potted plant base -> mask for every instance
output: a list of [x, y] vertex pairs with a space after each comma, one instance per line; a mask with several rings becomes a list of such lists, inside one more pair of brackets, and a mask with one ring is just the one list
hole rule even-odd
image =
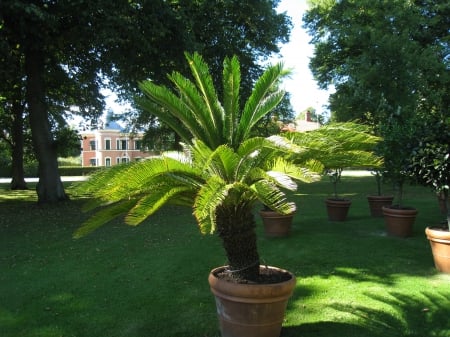
[[212, 270], [209, 275], [208, 279], [212, 292], [215, 296], [216, 305], [222, 337], [279, 337], [288, 300], [291, 296], [296, 284], [296, 279], [293, 274], [285, 270], [274, 267], [265, 267], [261, 266], [261, 274], [278, 274], [283, 276], [283, 280], [279, 282], [275, 283], [256, 284], [252, 283], [236, 283], [220, 277], [220, 275], [227, 267], [220, 267]]
[[261, 210], [259, 213], [262, 219], [265, 231], [266, 236], [271, 237], [281, 237], [288, 236], [291, 231], [293, 219], [295, 213], [288, 214], [286, 215], [280, 214], [271, 210]]
[[382, 207], [384, 206], [388, 206], [392, 205], [393, 200], [395, 196], [389, 195], [372, 195], [367, 197], [369, 205], [370, 213], [372, 217], [383, 217], [383, 212]]
[[391, 206], [392, 207], [384, 206], [382, 208], [385, 221], [386, 229], [388, 235], [403, 238], [412, 236], [413, 230], [413, 225], [418, 212], [415, 208], [402, 208]]
[[328, 198], [325, 202], [327, 202], [326, 203], [328, 218], [331, 221], [344, 221], [347, 217], [349, 209], [351, 205], [351, 200], [347, 199]]
[[439, 227], [426, 227], [425, 232], [428, 240], [429, 240], [432, 251], [435, 266], [438, 271], [445, 273], [450, 273], [450, 231], [446, 229]]

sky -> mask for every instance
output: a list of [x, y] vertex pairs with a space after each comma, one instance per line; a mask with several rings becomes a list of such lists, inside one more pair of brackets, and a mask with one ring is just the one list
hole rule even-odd
[[302, 17], [307, 8], [306, 0], [282, 0], [279, 5], [278, 12], [286, 12], [291, 18], [293, 25], [289, 43], [282, 45], [280, 59], [286, 67], [292, 69], [292, 76], [284, 81], [285, 90], [291, 94], [291, 103], [296, 114], [301, 112], [310, 107], [314, 107], [320, 115], [327, 110], [324, 106], [327, 105], [328, 97], [331, 91], [320, 90], [308, 66], [310, 58], [313, 56], [314, 47], [309, 42], [311, 38], [302, 27]]
[[[280, 12], [285, 12], [291, 17], [293, 25], [289, 43], [282, 45], [281, 50], [281, 56], [274, 59], [272, 62], [282, 61], [286, 67], [292, 69], [292, 75], [287, 79], [283, 83], [285, 90], [290, 93], [292, 106], [296, 115], [301, 112], [310, 107], [314, 107], [319, 114], [323, 114], [327, 117], [327, 109], [323, 106], [327, 105], [328, 97], [331, 91], [320, 90], [317, 85], [308, 66], [309, 61], [313, 54], [313, 46], [309, 44], [310, 37], [302, 27], [302, 17], [307, 7], [306, 0], [282, 0], [277, 10]], [[129, 106], [121, 106], [115, 103], [115, 95], [113, 94], [106, 99], [107, 109], [111, 108], [118, 114]]]

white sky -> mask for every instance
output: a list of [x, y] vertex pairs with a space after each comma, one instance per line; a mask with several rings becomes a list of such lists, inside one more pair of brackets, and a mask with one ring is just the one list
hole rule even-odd
[[[329, 111], [323, 106], [327, 105], [328, 97], [331, 91], [324, 91], [319, 89], [308, 66], [309, 61], [313, 54], [313, 46], [309, 44], [310, 37], [302, 27], [302, 17], [307, 7], [306, 0], [282, 0], [278, 8], [278, 12], [286, 12], [291, 17], [293, 25], [289, 43], [282, 46], [281, 51], [281, 57], [273, 60], [275, 62], [280, 60], [284, 63], [285, 67], [292, 69], [292, 76], [284, 81], [285, 90], [291, 94], [291, 102], [296, 115], [309, 107], [314, 107], [319, 114], [325, 114], [326, 118]], [[115, 102], [116, 96], [113, 94], [106, 99], [107, 109], [110, 107], [117, 113], [123, 112], [128, 106], [120, 106]]]
[[307, 8], [306, 0], [282, 0], [278, 8], [278, 12], [286, 12], [291, 17], [293, 25], [289, 43], [283, 45], [281, 49], [281, 61], [283, 61], [286, 67], [292, 69], [292, 74], [290, 79], [286, 79], [284, 83], [285, 90], [291, 94], [291, 103], [296, 114], [310, 107], [314, 107], [319, 114], [323, 114], [327, 109], [324, 107], [327, 103], [329, 95], [332, 91], [328, 91], [320, 90], [308, 66], [310, 58], [313, 56], [313, 46], [309, 44], [311, 38], [302, 27], [302, 17]]

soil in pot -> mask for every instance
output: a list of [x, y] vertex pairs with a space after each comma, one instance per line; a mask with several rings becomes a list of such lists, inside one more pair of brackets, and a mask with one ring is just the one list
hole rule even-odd
[[337, 198], [329, 198], [324, 202], [326, 202], [327, 212], [329, 221], [344, 221], [347, 217], [349, 209], [351, 205], [351, 200], [347, 199]]
[[450, 230], [439, 227], [426, 227], [425, 232], [428, 240], [429, 240], [432, 251], [435, 266], [438, 271], [445, 273], [450, 273]]
[[418, 212], [415, 208], [410, 207], [384, 206], [382, 208], [386, 227], [386, 231], [389, 236], [392, 236], [404, 238], [412, 236], [413, 230], [413, 225]]
[[222, 337], [279, 337], [288, 300], [291, 296], [296, 284], [295, 276], [291, 273], [285, 270], [269, 266], [267, 267], [261, 267], [261, 280], [265, 280], [263, 284], [257, 283], [237, 283], [230, 281], [227, 276], [226, 267], [220, 267], [211, 271], [208, 279], [212, 292], [215, 296], [217, 312], [219, 320], [221, 333]]
[[261, 210], [259, 213], [262, 219], [265, 231], [266, 236], [271, 237], [282, 237], [287, 236], [291, 233], [292, 224], [294, 213], [285, 215], [280, 214], [276, 212], [269, 210]]
[[388, 206], [392, 205], [393, 200], [395, 196], [389, 195], [372, 195], [367, 197], [369, 205], [370, 213], [372, 217], [383, 217], [383, 213], [382, 208], [384, 206]]

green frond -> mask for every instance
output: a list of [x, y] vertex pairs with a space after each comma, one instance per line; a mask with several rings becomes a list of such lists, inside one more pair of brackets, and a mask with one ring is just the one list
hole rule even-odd
[[202, 136], [197, 134], [199, 129], [198, 123], [195, 117], [183, 102], [167, 88], [162, 86], [159, 86], [150, 81], [139, 82], [139, 87], [146, 97], [136, 99], [136, 103], [144, 110], [149, 112], [154, 115], [160, 120], [165, 123], [181, 137], [183, 141], [189, 143], [194, 136]]
[[168, 203], [172, 200], [184, 194], [188, 194], [191, 196], [191, 200], [190, 205], [192, 205], [192, 201], [195, 195], [196, 190], [191, 187], [187, 186], [171, 188], [168, 185], [167, 188], [163, 188], [156, 190], [140, 199], [136, 204], [127, 214], [125, 218], [125, 222], [130, 225], [134, 226], [139, 224], [153, 214], [163, 206]]
[[269, 181], [265, 180], [261, 180], [252, 185], [252, 187], [259, 200], [273, 210], [281, 214], [288, 214], [294, 212], [296, 209], [295, 203], [287, 201], [286, 194], [282, 191], [274, 184]]
[[[253, 126], [266, 114], [270, 111], [269, 107], [273, 104], [273, 108], [277, 105], [273, 103], [282, 98], [283, 92], [276, 89], [282, 76], [286, 75], [282, 62], [267, 68], [265, 72], [260, 76], [256, 83], [250, 96], [244, 106], [241, 118], [239, 122], [235, 143], [238, 144], [247, 138], [251, 131]], [[273, 95], [273, 98], [265, 99]]]
[[194, 202], [193, 213], [198, 223], [200, 230], [203, 234], [208, 233], [213, 233], [216, 228], [216, 210], [218, 206], [224, 203], [224, 201], [228, 194], [230, 186], [223, 180], [216, 176], [212, 176], [198, 192]]
[[[289, 161], [282, 157], [278, 157], [273, 161], [271, 163], [270, 172], [278, 172], [288, 176], [292, 179], [298, 180], [307, 183], [309, 183], [320, 180], [320, 176], [318, 172], [312, 171], [308, 168], [297, 165], [290, 161]], [[288, 188], [292, 190], [292, 188]]]
[[192, 117], [195, 117], [198, 127], [197, 134], [197, 138], [202, 139], [212, 146], [216, 145], [221, 143], [221, 134], [215, 130], [215, 121], [211, 118], [211, 114], [204, 100], [194, 83], [187, 79], [179, 73], [175, 72], [169, 78], [175, 85], [178, 90], [181, 99], [189, 109]]
[[227, 145], [221, 145], [213, 151], [208, 159], [205, 164], [205, 169], [209, 171], [211, 175], [216, 175], [220, 177], [225, 181], [229, 182], [235, 180], [236, 168], [239, 162], [239, 156]]
[[73, 235], [74, 238], [80, 238], [88, 234], [116, 218], [122, 216], [127, 213], [129, 209], [133, 207], [137, 202], [136, 198], [113, 204], [106, 207], [97, 212], [92, 216], [88, 220], [82, 224], [82, 226], [75, 231]]
[[198, 90], [201, 92], [206, 108], [210, 115], [210, 118], [215, 131], [221, 134], [223, 129], [224, 112], [222, 107], [219, 102], [210, 72], [208, 66], [203, 59], [198, 53], [191, 54], [185, 53], [186, 60], [187, 59]]
[[233, 143], [236, 130], [238, 124], [238, 120], [240, 105], [239, 97], [240, 91], [241, 74], [239, 62], [236, 56], [232, 58], [225, 58], [223, 65], [223, 103], [225, 115], [224, 122], [224, 136], [233, 147], [237, 144]]

